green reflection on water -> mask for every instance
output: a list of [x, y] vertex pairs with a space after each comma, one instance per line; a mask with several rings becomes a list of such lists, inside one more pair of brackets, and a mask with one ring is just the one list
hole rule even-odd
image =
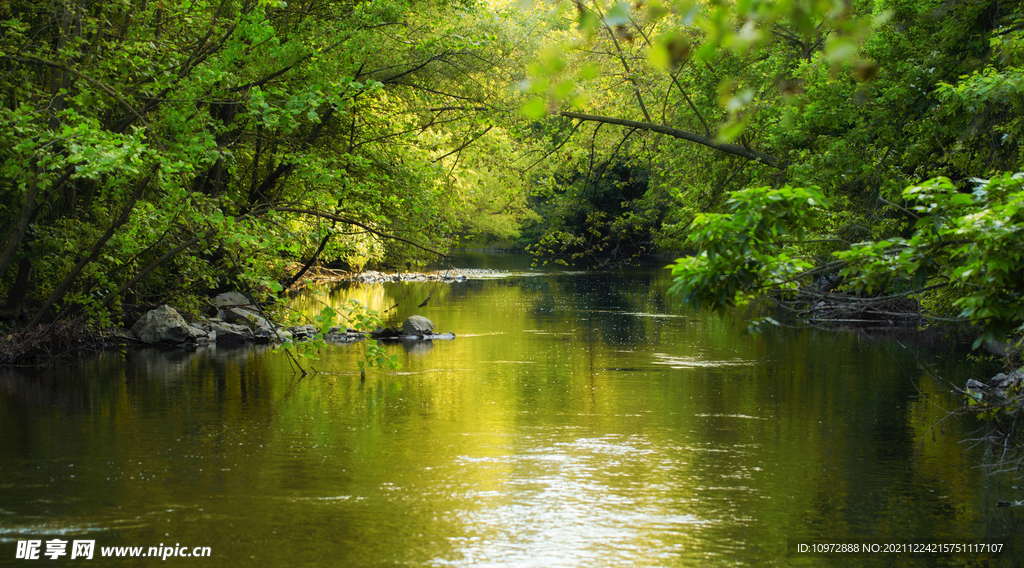
[[[398, 373], [371, 372], [363, 385], [356, 370], [361, 345], [328, 346], [310, 363], [320, 373], [301, 378], [285, 355], [260, 348], [115, 353], [44, 371], [8, 370], [0, 376], [0, 565], [14, 562], [14, 541], [30, 537], [95, 538], [98, 546], [210, 545], [215, 557], [204, 565], [258, 561], [270, 565], [504, 565], [531, 566], [850, 565], [850, 560], [786, 559], [787, 538], [1010, 538], [1014, 514], [992, 508], [996, 498], [1014, 497], [974, 467], [980, 458], [958, 443], [971, 424], [950, 423], [932, 442], [931, 427], [954, 401], [919, 371], [913, 358], [892, 343], [844, 333], [784, 333], [742, 337], [743, 317], [688, 313], [665, 296], [666, 274], [643, 268], [605, 274], [545, 273], [458, 283], [323, 287], [319, 300], [338, 306], [352, 298], [383, 311], [395, 322], [417, 312], [458, 338], [416, 345], [386, 344], [404, 365]], [[920, 355], [961, 384], [972, 371], [951, 355], [922, 350]], [[306, 296], [294, 299], [296, 308], [318, 313], [320, 304]]]

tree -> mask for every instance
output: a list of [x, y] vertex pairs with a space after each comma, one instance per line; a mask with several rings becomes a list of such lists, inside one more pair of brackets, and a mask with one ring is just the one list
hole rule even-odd
[[102, 325], [111, 323], [122, 303], [146, 305], [174, 300], [182, 307], [199, 311], [206, 291], [232, 285], [270, 293], [292, 283], [317, 260], [342, 258], [354, 264], [444, 254], [466, 210], [479, 206], [479, 200], [455, 193], [451, 180], [463, 175], [446, 157], [464, 150], [502, 114], [497, 84], [482, 89], [478, 78], [500, 64], [502, 39], [489, 30], [478, 6], [468, 2], [436, 3], [393, 1], [270, 0], [98, 3], [81, 0], [18, 1], [0, 7], [0, 193], [0, 217], [5, 227], [0, 264], [6, 316], [24, 316], [31, 325], [83, 312]]
[[[975, 276], [985, 267], [1014, 270], [1013, 256], [983, 242], [1010, 246], [994, 227], [1014, 225], [1013, 173], [1021, 165], [1021, 14], [1019, 4], [997, 0], [975, 3], [887, 1], [851, 3], [733, 3], [643, 5], [575, 3], [573, 14], [581, 32], [573, 47], [585, 63], [546, 66], [548, 86], [524, 112], [556, 108], [558, 117], [595, 125], [591, 153], [597, 153], [598, 130], [606, 125], [603, 152], [612, 146], [624, 161], [647, 166], [646, 200], [663, 206], [651, 229], [656, 246], [687, 248], [695, 254], [676, 262], [677, 291], [694, 304], [721, 307], [768, 295], [799, 314], [826, 300], [876, 310], [872, 317], [899, 317], [880, 304], [908, 298], [924, 302], [926, 316], [969, 320], [991, 333], [1002, 334], [1024, 323], [1007, 317], [1018, 310], [1011, 282], [995, 277], [991, 290], [942, 265], [961, 257], [973, 267], [965, 274]], [[980, 212], [997, 218], [984, 228], [966, 229]], [[573, 73], [587, 88], [585, 95], [562, 87]], [[563, 231], [542, 242], [540, 249], [554, 253], [551, 241], [567, 240]]]

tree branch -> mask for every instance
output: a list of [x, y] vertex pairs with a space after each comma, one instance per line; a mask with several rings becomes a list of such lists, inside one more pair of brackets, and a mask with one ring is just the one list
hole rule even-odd
[[756, 150], [749, 149], [742, 146], [720, 142], [708, 137], [662, 125], [640, 122], [624, 119], [566, 111], [558, 113], [563, 117], [587, 121], [612, 124], [665, 134], [673, 137], [690, 141], [727, 153], [743, 157], [749, 160], [772, 166], [776, 165], [779, 161], [775, 157]]
[[118, 229], [127, 222], [137, 201], [141, 197], [152, 178], [159, 169], [159, 163], [150, 168], [149, 172], [138, 184], [136, 190], [124, 207], [120, 215], [94, 244], [88, 255], [81, 259], [56, 288], [37, 313], [27, 327], [32, 328], [40, 323], [48, 310], [65, 295], [85, 267], [96, 259], [102, 249]]
[[320, 210], [294, 207], [273, 207], [273, 210], [281, 212], [289, 212], [319, 217], [352, 225], [362, 228], [368, 232], [383, 238], [401, 241], [443, 258], [448, 255], [441, 252], [430, 248], [405, 238], [385, 233], [372, 228], [362, 223], [353, 220]]

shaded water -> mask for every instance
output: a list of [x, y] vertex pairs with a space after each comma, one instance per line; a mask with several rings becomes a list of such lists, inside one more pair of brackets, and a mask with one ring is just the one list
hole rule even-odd
[[[321, 296], [296, 298], [295, 306], [310, 313], [355, 299], [400, 319], [418, 312], [459, 337], [452, 341], [386, 346], [403, 364], [398, 372], [371, 371], [362, 385], [356, 366], [364, 345], [330, 346], [304, 365], [319, 372], [302, 378], [285, 354], [259, 348], [116, 352], [47, 370], [0, 370], [0, 565], [27, 565], [14, 557], [18, 540], [94, 539], [99, 546], [210, 546], [212, 559], [169, 558], [180, 565], [467, 566], [588, 566], [878, 565], [883, 559], [787, 558], [787, 538], [915, 539], [1016, 538], [1014, 512], [994, 502], [1022, 498], [1005, 479], [986, 477], [977, 466], [983, 457], [960, 442], [975, 425], [954, 420], [932, 427], [956, 401], [921, 371], [912, 355], [892, 342], [843, 332], [789, 332], [744, 337], [742, 316], [686, 312], [665, 295], [669, 277], [655, 265], [605, 273], [533, 271], [517, 257], [466, 255], [475, 266], [498, 268], [503, 276], [448, 285], [430, 283], [323, 287]], [[958, 384], [984, 372], [963, 362], [964, 356], [914, 345], [920, 357]], [[70, 560], [64, 562], [149, 565], [153, 558]], [[981, 564], [1016, 566], [1013, 556]], [[938, 562], [965, 565], [966, 555]]]

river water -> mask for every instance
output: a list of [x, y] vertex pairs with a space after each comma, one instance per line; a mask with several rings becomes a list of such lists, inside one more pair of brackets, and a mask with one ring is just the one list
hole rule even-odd
[[210, 558], [169, 558], [165, 562], [183, 566], [675, 566], [1020, 565], [1013, 554], [981, 560], [977, 555], [930, 558], [794, 556], [790, 539], [929, 540], [991, 539], [1021, 547], [1015, 508], [996, 508], [996, 501], [1022, 499], [1011, 478], [984, 474], [982, 449], [963, 443], [978, 426], [968, 419], [941, 420], [958, 401], [920, 369], [915, 355], [958, 385], [987, 372], [957, 353], [850, 332], [780, 330], [760, 336], [743, 335], [744, 315], [689, 312], [665, 293], [671, 280], [658, 263], [602, 273], [533, 269], [520, 257], [466, 253], [457, 262], [498, 272], [465, 282], [319, 286], [294, 300], [295, 308], [314, 314], [324, 303], [341, 307], [354, 298], [398, 321], [417, 312], [458, 335], [452, 341], [384, 346], [403, 366], [396, 372], [369, 371], [363, 383], [356, 367], [366, 345], [334, 345], [299, 363], [314, 372], [303, 377], [286, 354], [256, 347], [111, 352], [50, 368], [0, 370], [0, 565], [31, 566], [52, 561], [16, 559], [18, 541], [84, 540], [95, 540], [94, 560], [61, 558], [60, 564], [153, 566], [155, 558], [100, 558], [101, 547], [209, 547]]

